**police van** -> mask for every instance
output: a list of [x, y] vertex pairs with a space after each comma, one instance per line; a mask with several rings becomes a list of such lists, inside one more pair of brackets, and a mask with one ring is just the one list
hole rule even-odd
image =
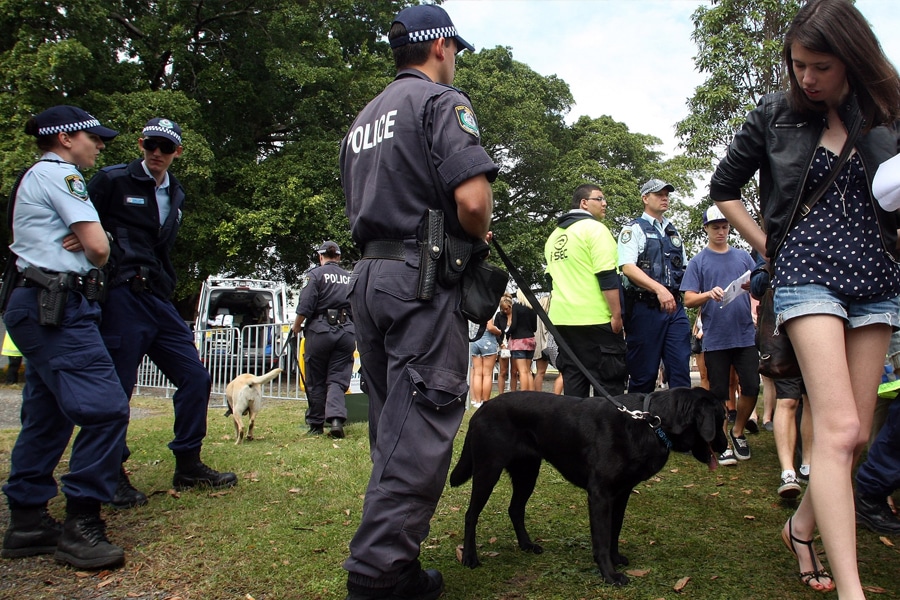
[[288, 337], [293, 316], [289, 314], [285, 284], [272, 281], [244, 278], [229, 278], [209, 277], [203, 284], [199, 297], [194, 325], [195, 341], [202, 361], [209, 366], [226, 365], [237, 367], [238, 372], [257, 372], [278, 366], [283, 347]]

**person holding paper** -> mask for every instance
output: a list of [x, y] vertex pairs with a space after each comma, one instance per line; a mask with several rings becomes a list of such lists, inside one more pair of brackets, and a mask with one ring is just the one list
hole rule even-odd
[[720, 465], [735, 465], [738, 460], [749, 460], [751, 453], [743, 430], [755, 407], [760, 385], [758, 371], [759, 357], [755, 343], [755, 331], [750, 308], [750, 294], [735, 292], [742, 285], [749, 287], [749, 274], [755, 263], [747, 251], [729, 246], [730, 225], [718, 207], [713, 205], [704, 212], [703, 225], [708, 238], [708, 245], [689, 261], [680, 289], [684, 294], [684, 304], [686, 308], [700, 307], [704, 331], [702, 346], [711, 392], [724, 401], [728, 398], [730, 374], [732, 365], [738, 376], [741, 394], [737, 402], [737, 417], [729, 433], [732, 447], [719, 456]]

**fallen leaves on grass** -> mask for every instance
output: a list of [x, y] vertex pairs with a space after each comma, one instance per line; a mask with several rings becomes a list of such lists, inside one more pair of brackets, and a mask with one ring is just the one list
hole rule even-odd
[[630, 576], [639, 577], [644, 577], [652, 571], [649, 569], [631, 569], [624, 572]]
[[675, 592], [681, 592], [684, 590], [691, 578], [687, 576], [678, 580], [673, 588]]
[[890, 547], [894, 547], [893, 543], [888, 537], [884, 536], [879, 536], [879, 540], [886, 546]]

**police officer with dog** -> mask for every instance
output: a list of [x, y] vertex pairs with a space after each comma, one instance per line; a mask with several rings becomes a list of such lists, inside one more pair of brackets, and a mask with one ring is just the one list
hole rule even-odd
[[353, 240], [364, 254], [353, 270], [350, 294], [362, 372], [369, 399], [369, 430], [373, 466], [358, 530], [350, 543], [350, 556], [346, 560], [348, 600], [382, 598], [435, 599], [443, 592], [443, 578], [436, 569], [424, 570], [418, 560], [421, 542], [428, 536], [429, 523], [446, 482], [453, 442], [464, 414], [467, 389], [467, 323], [460, 310], [461, 291], [449, 272], [466, 257], [466, 245], [474, 253], [485, 249], [493, 205], [491, 186], [499, 170], [481, 146], [479, 127], [467, 95], [452, 87], [458, 50], [474, 48], [459, 36], [448, 14], [438, 5], [415, 5], [398, 12], [388, 35], [398, 73], [392, 83], [360, 112], [343, 141], [340, 156], [341, 175]]
[[[88, 188], [104, 228], [112, 238], [109, 274], [109, 296], [103, 306], [102, 335], [115, 365], [123, 390], [130, 397], [136, 382], [138, 369], [145, 353], [177, 389], [173, 396], [175, 438], [168, 444], [175, 457], [174, 487], [179, 490], [199, 486], [218, 488], [237, 485], [235, 473], [215, 471], [200, 460], [201, 445], [207, 430], [207, 410], [211, 385], [210, 375], [199, 359], [192, 333], [170, 300], [177, 282], [170, 254], [182, 221], [185, 195], [182, 185], [168, 170], [174, 160], [182, 155], [182, 128], [167, 118], [154, 118], [147, 121], [137, 142], [143, 156], [129, 163], [104, 168], [91, 179]], [[122, 465], [118, 470], [119, 485], [111, 505], [117, 508], [127, 508], [147, 504], [147, 497], [132, 485]], [[130, 452], [126, 448], [120, 463], [127, 461]]]
[[350, 383], [356, 346], [355, 333], [349, 299], [350, 273], [340, 267], [340, 247], [334, 242], [329, 240], [322, 243], [317, 249], [320, 265], [308, 272], [308, 282], [301, 292], [292, 331], [298, 335], [305, 321], [305, 341], [304, 350], [305, 372], [305, 386], [308, 403], [306, 418], [310, 434], [319, 435], [324, 433], [324, 423], [328, 422], [331, 438], [344, 438], [343, 426], [347, 416], [345, 395]]
[[687, 260], [682, 240], [673, 224], [664, 216], [669, 204], [669, 194], [675, 190], [674, 186], [659, 179], [650, 179], [640, 189], [644, 210], [640, 218], [635, 219], [621, 231], [618, 240], [618, 260], [623, 276], [625, 302], [626, 362], [629, 375], [628, 392], [650, 393], [655, 389], [661, 360], [667, 376], [669, 387], [691, 386], [690, 371], [690, 335], [691, 325], [684, 308], [679, 287], [686, 268]]
[[[18, 181], [11, 197], [12, 227], [11, 259], [17, 268], [8, 271], [4, 287], [5, 311], [3, 317], [8, 333], [26, 359], [25, 385], [22, 392], [21, 429], [12, 450], [10, 476], [3, 487], [10, 509], [10, 524], [3, 538], [2, 555], [5, 559], [52, 553], [57, 561], [82, 569], [112, 568], [124, 563], [124, 549], [108, 542], [100, 505], [113, 499], [129, 418], [129, 404], [99, 330], [100, 298], [104, 287], [101, 269], [109, 257], [110, 246], [79, 169], [93, 167], [101, 149], [118, 134], [76, 106], [54, 106], [29, 119], [24, 132], [35, 137], [42, 156]], [[58, 493], [54, 472], [77, 424], [80, 429], [73, 443], [67, 472], [60, 477], [66, 499], [66, 519], [62, 526], [48, 514], [48, 501]]]

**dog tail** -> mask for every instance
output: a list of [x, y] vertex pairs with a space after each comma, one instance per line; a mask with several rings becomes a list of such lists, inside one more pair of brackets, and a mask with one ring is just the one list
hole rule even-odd
[[252, 381], [252, 385], [259, 385], [267, 383], [277, 377], [282, 372], [282, 368], [277, 368], [272, 370], [261, 376], [255, 377]]
[[451, 487], [458, 487], [470, 479], [473, 475], [474, 465], [470, 441], [468, 434], [464, 440], [462, 452], [459, 459], [450, 476], [449, 480]]

